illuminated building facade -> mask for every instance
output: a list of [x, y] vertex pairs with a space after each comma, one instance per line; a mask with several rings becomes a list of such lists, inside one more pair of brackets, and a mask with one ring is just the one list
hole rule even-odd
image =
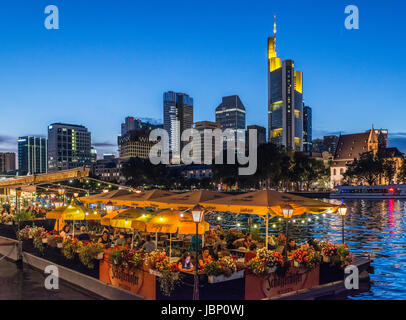
[[[192, 155], [195, 163], [200, 164], [204, 164], [204, 157], [205, 151], [209, 153], [211, 149], [211, 161], [220, 153], [223, 151], [222, 145], [218, 144], [216, 145], [214, 137], [210, 140], [205, 141], [204, 136], [204, 130], [212, 130], [221, 129], [220, 123], [208, 121], [201, 121], [195, 123], [194, 128], [199, 132], [200, 136], [200, 146], [197, 144], [198, 142], [193, 141], [193, 150], [200, 150], [200, 155], [201, 153], [200, 159], [198, 156]], [[208, 163], [211, 164], [212, 162]]]
[[169, 149], [171, 157], [174, 162], [180, 161], [180, 153], [186, 142], [181, 142], [181, 136], [183, 131], [187, 129], [191, 129], [193, 125], [193, 98], [186, 94], [169, 91], [164, 93], [163, 98], [163, 116], [164, 120], [163, 127], [167, 132], [169, 136]]
[[0, 152], [0, 174], [6, 174], [11, 173], [9, 174], [14, 174], [16, 170], [16, 154], [11, 152], [4, 152], [6, 153]]
[[303, 151], [306, 152], [312, 152], [312, 110], [309, 106], [304, 106], [303, 111]]
[[290, 148], [297, 151], [303, 151], [303, 72], [295, 70], [294, 61], [290, 60], [281, 61], [277, 56], [276, 49], [276, 20], [274, 26], [274, 36], [268, 38], [268, 133], [270, 142]]
[[66, 170], [84, 166], [90, 166], [92, 162], [91, 143], [91, 134], [85, 126], [60, 123], [53, 123], [48, 128], [48, 171], [53, 172], [61, 170]]
[[23, 176], [29, 174], [34, 174], [47, 173], [47, 160], [48, 148], [47, 139], [40, 137], [25, 136], [18, 138], [18, 172], [19, 176]]

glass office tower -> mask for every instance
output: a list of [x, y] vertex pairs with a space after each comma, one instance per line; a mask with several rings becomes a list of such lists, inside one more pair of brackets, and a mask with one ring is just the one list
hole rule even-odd
[[181, 137], [183, 130], [190, 129], [193, 127], [193, 98], [186, 94], [169, 91], [164, 93], [163, 98], [163, 115], [164, 121], [163, 128], [168, 132], [169, 138], [169, 150], [172, 158], [176, 161], [180, 161], [180, 154], [183, 147], [187, 142], [181, 142]]
[[303, 151], [308, 152], [312, 152], [312, 110], [309, 106], [305, 106], [303, 110]]
[[276, 22], [274, 28], [274, 36], [268, 38], [268, 137], [270, 142], [290, 148], [297, 151], [303, 150], [303, 75], [301, 71], [295, 71], [294, 60], [286, 60], [282, 62], [277, 56], [276, 49]]
[[34, 174], [47, 173], [47, 156], [48, 150], [47, 139], [45, 138], [28, 136], [18, 137], [18, 172], [19, 176], [23, 176], [29, 174]]

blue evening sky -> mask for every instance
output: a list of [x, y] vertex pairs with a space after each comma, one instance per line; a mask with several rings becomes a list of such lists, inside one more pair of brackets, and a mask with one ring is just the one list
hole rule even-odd
[[[391, 145], [406, 151], [405, 105], [406, 97], [405, 83], [406, 73], [404, 32], [406, 7], [405, 1], [393, 0], [382, 1], [372, 0], [275, 1], [205, 0], [164, 0], [2, 0], [0, 4], [0, 151], [16, 150], [16, 138], [22, 135], [46, 135], [48, 123], [57, 122], [82, 124], [88, 127], [99, 153], [116, 151], [116, 139], [121, 123], [125, 116], [162, 119], [162, 93], [171, 90], [189, 93], [195, 101], [194, 120], [214, 120], [214, 109], [221, 101], [222, 96], [236, 94], [240, 96], [247, 110], [247, 124], [267, 125], [267, 37], [272, 34], [274, 13], [277, 14], [278, 33], [277, 44], [278, 55], [283, 59], [294, 59], [296, 68], [304, 72], [304, 99], [313, 109], [314, 139], [329, 133], [347, 133], [367, 131], [373, 123], [376, 128], [388, 128], [391, 133]], [[46, 30], [44, 26], [44, 8], [51, 4], [59, 6], [60, 30]], [[350, 4], [356, 4], [360, 11], [360, 30], [346, 30], [344, 8]]]

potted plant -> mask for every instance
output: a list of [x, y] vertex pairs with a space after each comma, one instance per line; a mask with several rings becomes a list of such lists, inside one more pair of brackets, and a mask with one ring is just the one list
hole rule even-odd
[[26, 240], [28, 240], [30, 237], [30, 228], [31, 227], [27, 226], [26, 227], [18, 231], [17, 235], [17, 239], [21, 241]]
[[322, 250], [323, 262], [328, 263], [332, 263], [334, 259], [337, 255], [337, 246], [330, 242], [327, 242], [322, 248]]
[[277, 251], [272, 251], [265, 248], [262, 248], [257, 250], [257, 257], [262, 260], [264, 260], [267, 268], [267, 273], [271, 273], [275, 272], [277, 268], [283, 266], [284, 263], [282, 254]]
[[299, 268], [306, 268], [307, 270], [311, 270], [317, 267], [321, 261], [321, 257], [319, 253], [312, 247], [307, 244], [294, 251], [292, 254], [292, 258], [294, 263], [294, 267]]
[[94, 264], [94, 260], [98, 259], [99, 254], [103, 254], [104, 252], [104, 248], [100, 245], [87, 242], [78, 247], [79, 251], [79, 258], [83, 265], [90, 269], [93, 269], [95, 265]]
[[75, 252], [76, 254], [79, 249], [80, 245], [80, 242], [76, 239], [67, 238], [63, 243], [62, 248], [62, 252], [65, 257], [70, 260], [74, 258]]
[[[213, 261], [205, 265], [205, 269], [208, 276], [208, 283], [216, 283], [228, 281], [238, 279], [244, 277], [244, 270], [238, 270], [236, 262], [234, 257], [226, 256], [217, 262]], [[207, 270], [206, 265], [209, 265]]]
[[353, 262], [353, 257], [350, 253], [349, 247], [348, 245], [344, 243], [344, 244], [337, 246], [337, 254], [338, 260], [342, 269], [352, 264]]
[[276, 241], [277, 243], [277, 247], [276, 251], [279, 251], [277, 252], [282, 253], [286, 245], [286, 240], [287, 242], [286, 236], [282, 234], [279, 234], [276, 240], [278, 241]]

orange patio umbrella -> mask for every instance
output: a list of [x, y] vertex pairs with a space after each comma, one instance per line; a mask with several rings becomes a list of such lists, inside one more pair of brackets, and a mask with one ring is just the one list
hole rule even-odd
[[149, 201], [149, 207], [155, 207], [161, 209], [168, 209], [185, 210], [193, 208], [196, 205], [209, 200], [215, 201], [229, 196], [230, 195], [218, 192], [204, 190], [197, 190], [199, 191], [186, 192], [188, 193], [175, 194], [167, 197], [163, 197]]
[[119, 212], [114, 218], [110, 219], [110, 225], [113, 227], [121, 228], [136, 229], [144, 232], [146, 228], [146, 224], [152, 217], [151, 213], [145, 210], [132, 208], [130, 209], [126, 209]]
[[338, 210], [338, 206], [316, 200], [280, 192], [269, 190], [265, 190], [254, 192], [212, 200], [202, 202], [201, 204], [206, 210], [227, 212], [249, 214], [255, 214], [261, 216], [265, 216], [266, 228], [266, 246], [268, 242], [269, 215], [274, 216], [283, 216], [282, 210], [286, 205], [290, 205], [293, 209], [293, 215], [301, 215], [305, 213], [320, 214], [328, 212], [335, 212]]
[[113, 203], [120, 205], [124, 205], [130, 207], [149, 207], [149, 201], [155, 199], [163, 197], [167, 197], [172, 195], [175, 193], [167, 191], [158, 189], [153, 190], [137, 192], [125, 195], [120, 196], [114, 199]]
[[113, 191], [100, 193], [100, 194], [91, 195], [86, 197], [82, 197], [78, 198], [81, 202], [86, 203], [101, 203], [106, 204], [109, 202], [113, 202], [116, 197], [132, 194], [132, 192], [126, 189], [119, 189]]

